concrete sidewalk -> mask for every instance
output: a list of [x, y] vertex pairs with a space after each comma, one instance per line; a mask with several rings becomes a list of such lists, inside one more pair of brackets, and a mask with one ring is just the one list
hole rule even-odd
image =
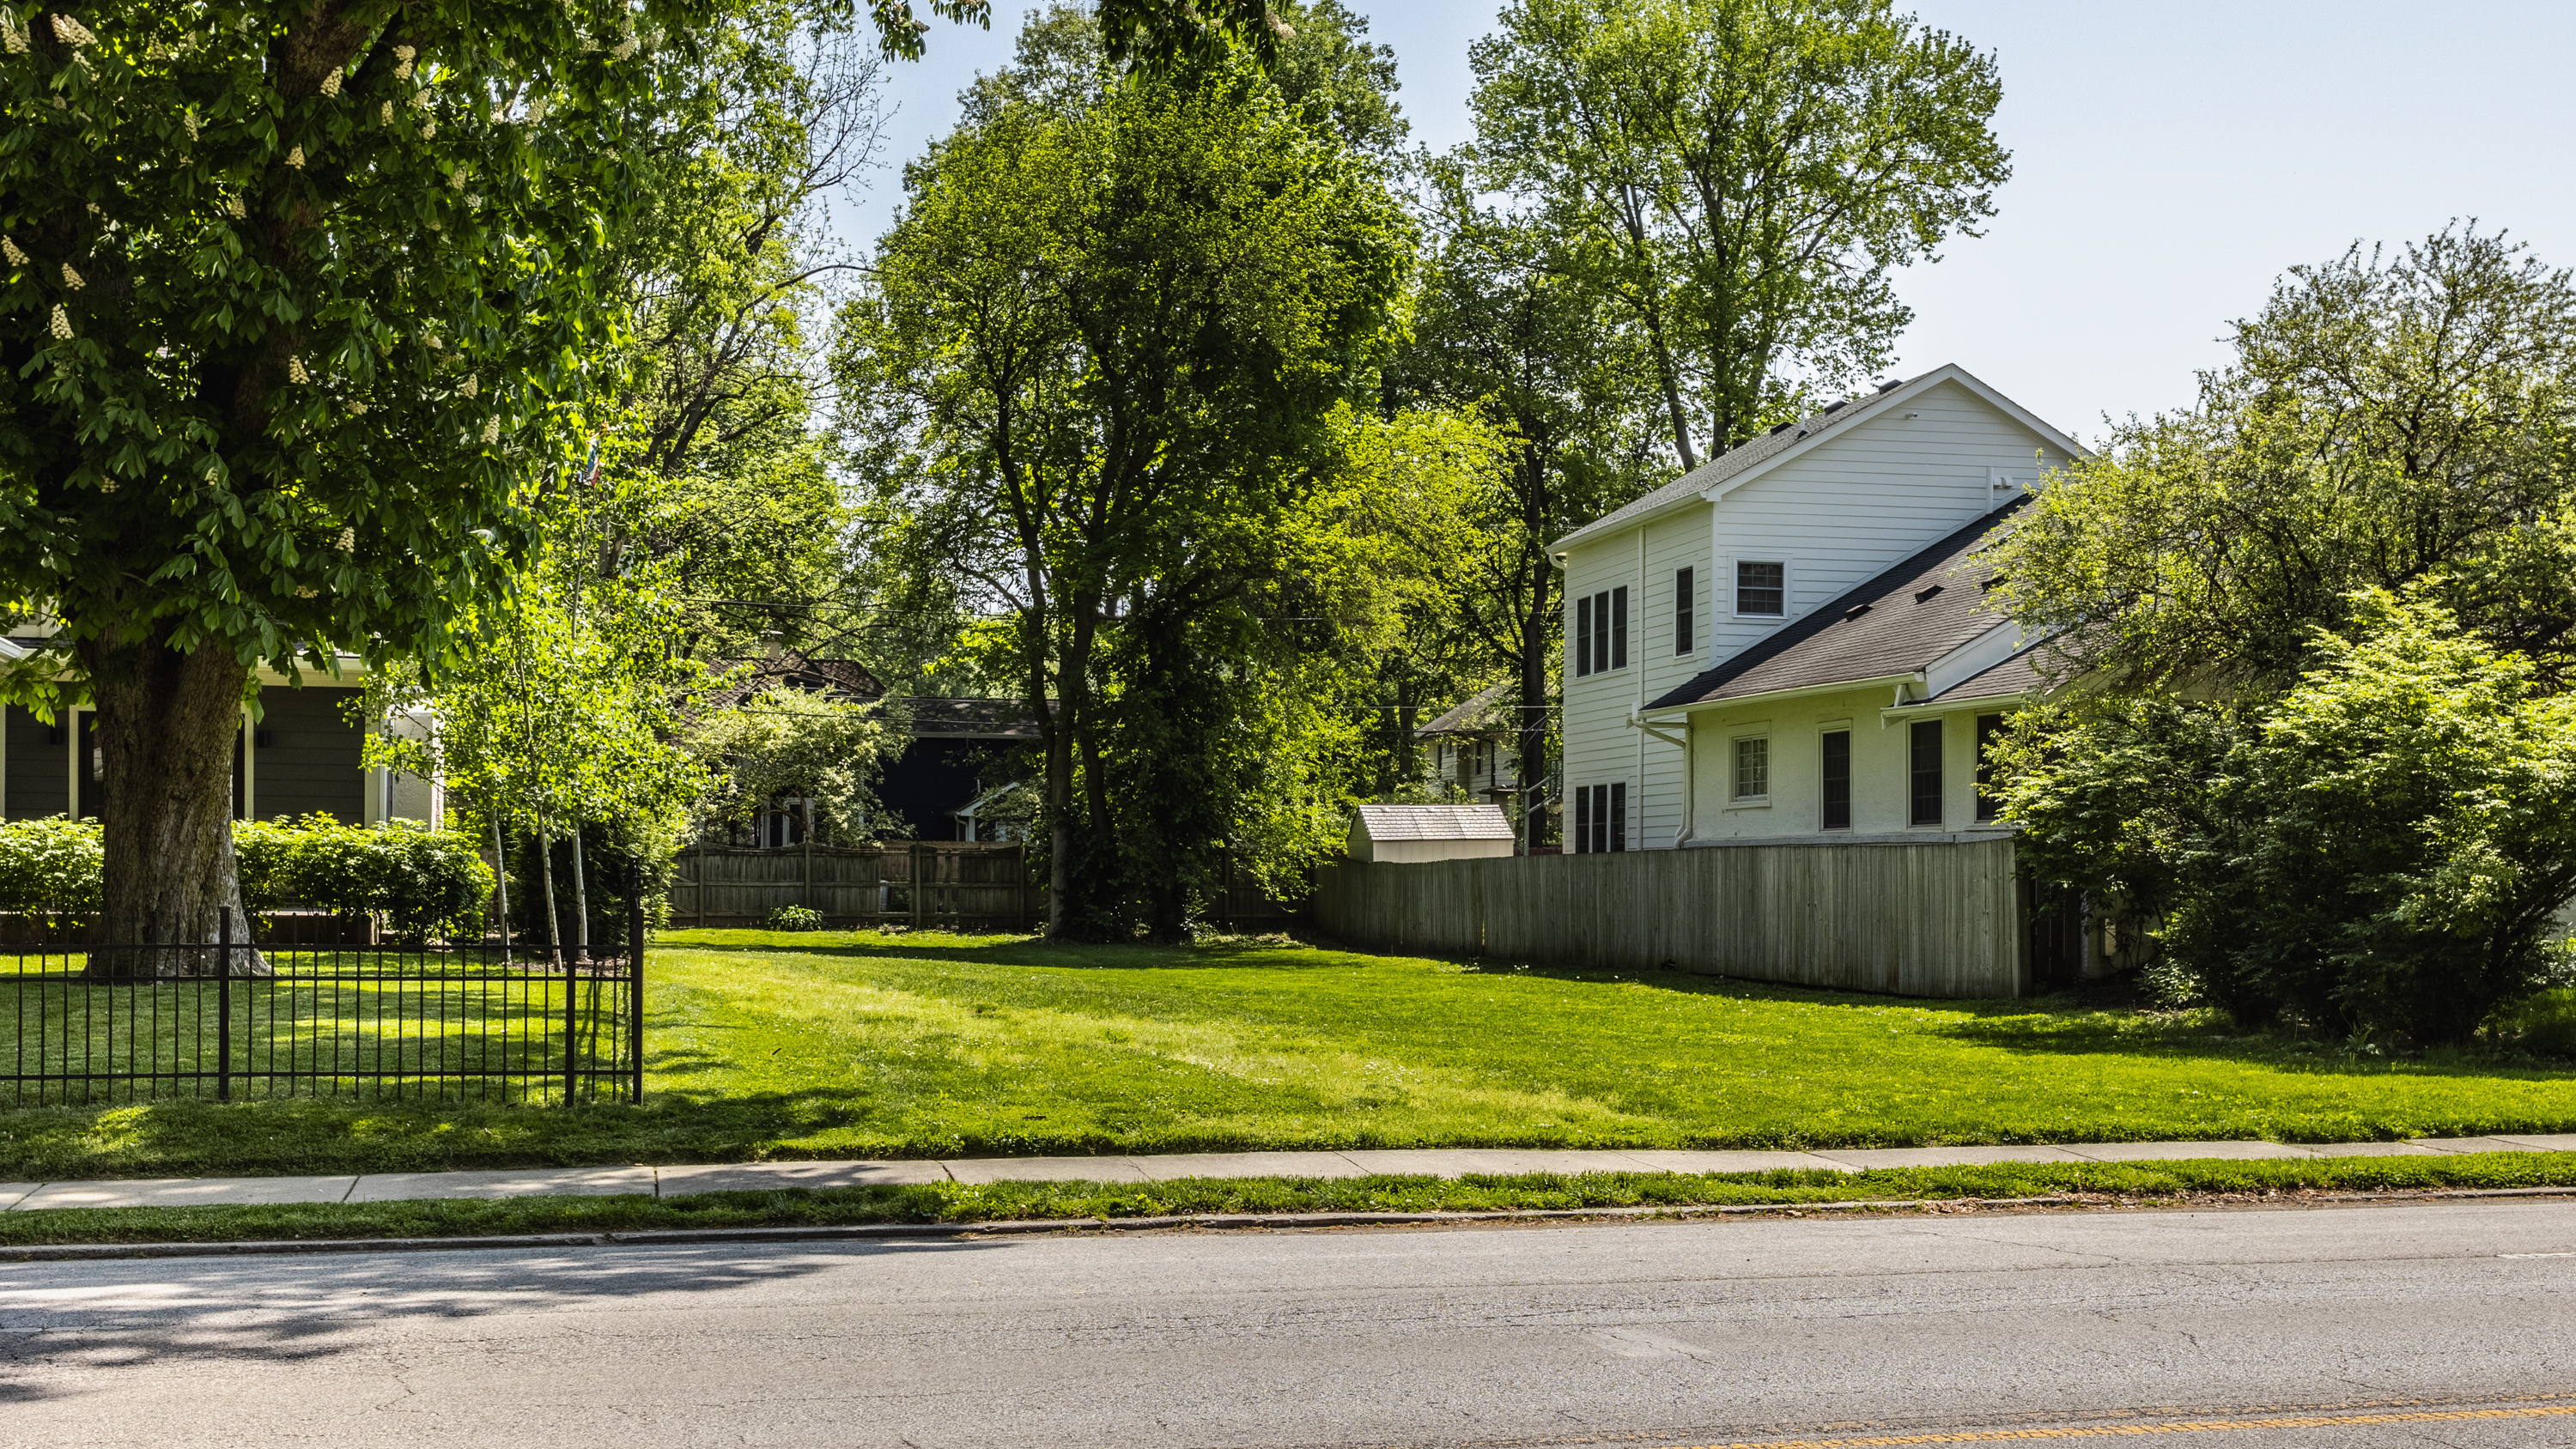
[[1862, 1170], [1871, 1168], [2033, 1163], [2288, 1159], [2375, 1156], [2430, 1156], [2493, 1151], [2576, 1151], [2576, 1134], [2297, 1145], [2252, 1140], [1792, 1151], [1421, 1149], [857, 1162], [795, 1162], [292, 1177], [246, 1177], [0, 1184], [0, 1210], [363, 1202], [560, 1195], [650, 1195], [944, 1182], [1056, 1181], [1147, 1182], [1190, 1177], [1346, 1178], [1378, 1174], [1431, 1175], [1623, 1172], [1741, 1173], [1783, 1169]]

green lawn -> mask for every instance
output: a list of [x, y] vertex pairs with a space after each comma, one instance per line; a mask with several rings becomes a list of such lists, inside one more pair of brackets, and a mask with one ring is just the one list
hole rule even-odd
[[1932, 1003], [1802, 992], [1710, 978], [1542, 972], [1291, 947], [1066, 948], [1013, 939], [692, 931], [666, 936], [648, 958], [648, 1099], [644, 1108], [480, 1108], [444, 1111], [328, 1103], [170, 1104], [0, 1113], [0, 1180], [222, 1171], [352, 1171], [480, 1165], [1375, 1146], [1765, 1146], [2244, 1137], [2314, 1140], [2576, 1129], [2576, 1071], [2468, 1060], [2383, 1062], [2271, 1037], [2234, 1036], [2201, 1015], [2085, 1011], [2065, 1002]]

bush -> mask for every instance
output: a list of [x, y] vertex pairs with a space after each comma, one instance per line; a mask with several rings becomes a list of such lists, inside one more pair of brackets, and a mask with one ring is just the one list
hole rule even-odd
[[791, 905], [776, 907], [769, 914], [766, 922], [769, 929], [783, 931], [809, 931], [821, 929], [826, 923], [821, 913], [808, 907]]
[[2315, 668], [2282, 698], [2239, 705], [2137, 704], [2108, 706], [2050, 745], [2016, 744], [2006, 813], [2027, 826], [2044, 877], [2128, 900], [2159, 924], [2170, 971], [2248, 1026], [2282, 1016], [2338, 1036], [2370, 1036], [2422, 1046], [2460, 1042], [2563, 977], [2570, 957], [2554, 918], [2576, 887], [2576, 698], [2541, 694], [2526, 658], [2496, 654], [2423, 595], [2356, 594], [2357, 639], [2318, 635]]
[[59, 816], [0, 824], [0, 909], [35, 915], [90, 912], [98, 908], [103, 874], [103, 844], [98, 822]]
[[367, 914], [404, 940], [480, 935], [494, 876], [468, 837], [399, 820], [384, 828], [355, 827], [319, 812], [294, 823], [240, 821], [234, 829], [246, 906], [264, 914], [293, 903], [349, 914]]

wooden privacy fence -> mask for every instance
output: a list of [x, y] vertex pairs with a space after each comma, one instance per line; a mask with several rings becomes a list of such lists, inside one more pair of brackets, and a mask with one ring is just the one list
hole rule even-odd
[[1812, 987], [1952, 998], [2012, 997], [2028, 991], [2024, 928], [2010, 837], [1968, 842], [1781, 844], [1562, 856], [1507, 857], [1414, 864], [1340, 864], [1320, 870], [1308, 917], [1318, 929], [1355, 946], [1610, 969], [1675, 969]]
[[[702, 846], [681, 853], [669, 895], [674, 926], [740, 927], [762, 925], [779, 906], [805, 906], [835, 925], [957, 925], [986, 930], [1036, 930], [1045, 923], [1046, 892], [1019, 844], [900, 842], [885, 846], [750, 848]], [[1226, 931], [1279, 930], [1299, 919], [1300, 906], [1269, 896], [1227, 850], [1213, 866], [1214, 887], [1204, 907], [1210, 923]]]
[[1044, 921], [1043, 888], [1033, 883], [1018, 844], [915, 842], [880, 846], [771, 848], [695, 847], [680, 854], [669, 895], [674, 926], [760, 926], [779, 907], [804, 906], [836, 925], [871, 926], [890, 924], [988, 930], [1029, 930]]

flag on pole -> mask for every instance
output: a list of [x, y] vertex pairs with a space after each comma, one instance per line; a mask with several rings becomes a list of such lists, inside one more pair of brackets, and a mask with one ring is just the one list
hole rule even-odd
[[581, 487], [588, 488], [596, 486], [599, 469], [599, 439], [595, 436], [589, 442], [584, 465], [579, 480]]

